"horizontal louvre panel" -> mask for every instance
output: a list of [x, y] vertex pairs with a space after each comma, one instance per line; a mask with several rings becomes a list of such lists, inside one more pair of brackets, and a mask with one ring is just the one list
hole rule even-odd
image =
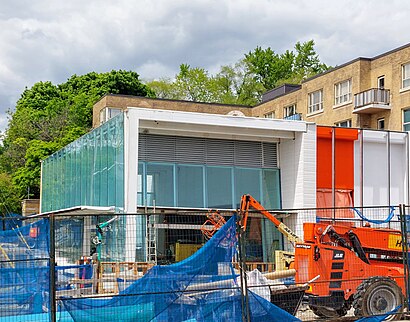
[[183, 163], [204, 164], [205, 162], [205, 139], [185, 137], [176, 137], [176, 163]]
[[271, 143], [263, 142], [262, 145], [263, 162], [262, 167], [265, 168], [277, 168], [278, 166], [277, 153], [277, 143]]
[[206, 164], [213, 165], [219, 165], [232, 166], [234, 163], [234, 141], [229, 140], [215, 139], [208, 139], [206, 147], [207, 147], [206, 152], [207, 153], [206, 158]]
[[260, 142], [240, 141], [235, 141], [235, 166], [248, 167], [253, 167], [262, 168], [262, 157], [261, 144]]
[[257, 168], [277, 168], [277, 143], [263, 143], [259, 142], [200, 138], [144, 134], [140, 133], [139, 138], [139, 160], [175, 163], [215, 165], [224, 166], [233, 166]]
[[140, 139], [146, 139], [145, 146], [145, 161], [173, 162], [174, 162], [175, 158], [175, 137], [170, 136], [156, 135], [142, 135]]

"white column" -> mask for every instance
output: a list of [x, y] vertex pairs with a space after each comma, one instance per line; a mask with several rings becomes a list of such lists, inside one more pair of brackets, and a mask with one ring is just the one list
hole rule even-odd
[[[138, 143], [139, 121], [137, 114], [129, 110], [126, 110], [124, 116], [124, 212], [127, 214], [135, 214], [137, 211], [137, 191], [138, 183], [137, 185], [138, 173]], [[135, 257], [137, 246], [137, 228], [139, 231], [138, 223], [135, 215], [129, 215], [125, 217], [126, 229], [125, 254], [125, 261], [135, 261]]]

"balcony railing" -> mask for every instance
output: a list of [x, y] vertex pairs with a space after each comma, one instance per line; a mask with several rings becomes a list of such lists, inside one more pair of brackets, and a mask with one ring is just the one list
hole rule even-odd
[[374, 109], [389, 109], [390, 99], [390, 90], [384, 89], [373, 88], [359, 93], [354, 95], [354, 106], [355, 110], [360, 109], [367, 107]]
[[294, 114], [289, 116], [286, 116], [282, 119], [287, 120], [301, 120], [302, 118], [300, 113], [296, 113], [298, 114]]

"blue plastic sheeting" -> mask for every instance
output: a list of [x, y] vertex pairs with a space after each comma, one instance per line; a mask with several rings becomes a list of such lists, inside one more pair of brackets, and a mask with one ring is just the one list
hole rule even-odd
[[[61, 302], [63, 306], [75, 321], [219, 321], [242, 321], [242, 298], [241, 291], [235, 281], [237, 277], [231, 262], [237, 248], [235, 215], [195, 254], [181, 262], [166, 266], [155, 266], [141, 278], [129, 286], [118, 295], [108, 299], [82, 299], [64, 298]], [[249, 292], [250, 313], [252, 321], [300, 321], [259, 296]], [[207, 287], [206, 283], [213, 283], [211, 287]]]
[[375, 224], [383, 224], [387, 223], [391, 221], [394, 215], [395, 208], [391, 206], [389, 215], [383, 220], [378, 220], [370, 219], [364, 216], [357, 208], [353, 208], [353, 209], [360, 218], [365, 221]]
[[391, 315], [396, 313], [401, 307], [401, 305], [391, 311], [386, 313], [386, 314], [377, 316], [373, 316], [362, 318], [355, 321], [357, 322], [379, 322], [383, 321], [389, 317]]
[[41, 220], [34, 223], [15, 229], [0, 232], [0, 317], [42, 313], [48, 311], [49, 305], [49, 229], [48, 220]]
[[0, 231], [15, 229], [21, 226], [21, 220], [22, 216], [18, 214], [12, 214], [14, 213], [10, 214], [7, 214], [5, 218], [0, 219]]

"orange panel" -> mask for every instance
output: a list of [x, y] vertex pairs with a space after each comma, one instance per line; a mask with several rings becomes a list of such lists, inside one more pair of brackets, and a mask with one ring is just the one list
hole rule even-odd
[[335, 128], [319, 126], [317, 128], [317, 189], [332, 189], [332, 131], [335, 131], [335, 189], [341, 189], [354, 190], [354, 142], [358, 137], [358, 130], [349, 128]]

